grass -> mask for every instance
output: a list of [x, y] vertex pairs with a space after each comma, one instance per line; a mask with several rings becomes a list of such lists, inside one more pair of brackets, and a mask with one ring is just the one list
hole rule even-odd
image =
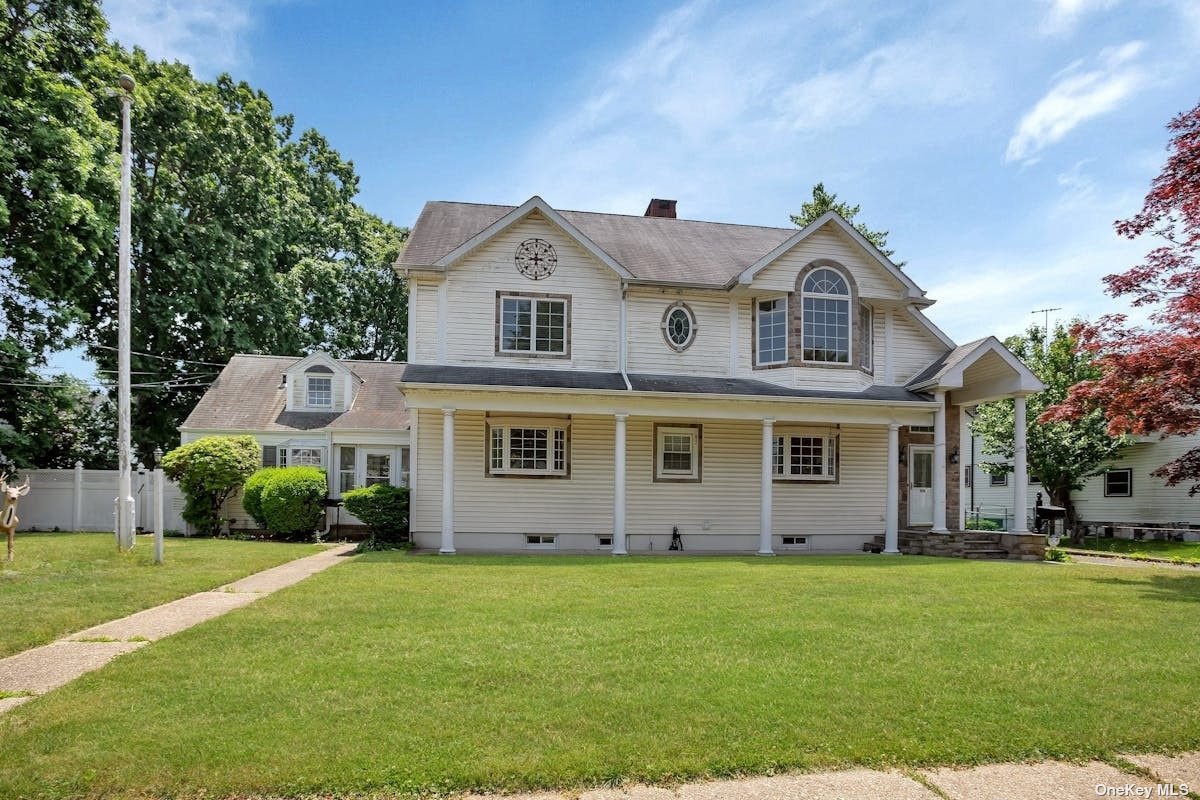
[[1116, 553], [1137, 559], [1162, 559], [1185, 563], [1193, 563], [1200, 564], [1200, 542], [1174, 542], [1150, 540], [1140, 541], [1116, 538], [1087, 538], [1081, 546], [1071, 545], [1065, 538], [1062, 545], [1075, 549], [1109, 553]]
[[0, 717], [0, 797], [68, 797], [404, 793], [599, 785], [630, 779], [657, 781], [857, 764], [906, 767], [1052, 757], [1079, 759], [1200, 745], [1200, 651], [1194, 640], [1200, 576], [1172, 571], [904, 557], [717, 558], [471, 557], [411, 556], [385, 552], [362, 555], [254, 604], [147, 647]]
[[117, 553], [112, 533], [18, 533], [13, 564], [0, 562], [0, 593], [4, 606], [4, 620], [0, 627], [0, 657], [44, 644], [73, 632], [227, 582], [316, 551], [315, 545], [308, 545], [204, 539], [168, 539], [165, 543], [165, 565], [153, 565], [151, 543], [142, 536], [130, 554]]

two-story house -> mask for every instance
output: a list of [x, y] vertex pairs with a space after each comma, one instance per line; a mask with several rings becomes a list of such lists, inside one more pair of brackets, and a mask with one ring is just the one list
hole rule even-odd
[[[882, 534], [886, 552], [896, 552], [900, 527], [941, 533], [962, 528], [964, 471], [957, 465], [970, 443], [965, 411], [982, 401], [1016, 397], [1018, 438], [1023, 435], [1024, 396], [1043, 388], [1035, 376], [994, 337], [957, 346], [923, 314], [932, 301], [910, 278], [834, 212], [800, 230], [677, 220], [674, 201], [653, 200], [644, 217], [556, 210], [536, 195], [518, 207], [444, 202], [427, 203], [396, 267], [409, 278], [409, 361], [399, 382], [407, 407], [413, 481], [412, 531], [417, 545], [436, 549], [646, 552], [667, 549], [677, 532], [686, 551], [759, 553], [854, 550]], [[1020, 441], [1016, 463], [1018, 493], [1028, 484]]]

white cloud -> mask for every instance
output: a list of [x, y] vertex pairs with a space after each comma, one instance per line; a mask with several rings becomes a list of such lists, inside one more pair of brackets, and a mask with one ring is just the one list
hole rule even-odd
[[1109, 9], [1116, 5], [1117, 0], [1050, 0], [1047, 12], [1041, 24], [1041, 32], [1048, 35], [1060, 35], [1072, 32], [1082, 18], [1092, 13]]
[[1006, 161], [1028, 161], [1047, 146], [1061, 140], [1081, 123], [1112, 111], [1142, 86], [1145, 80], [1144, 73], [1135, 61], [1144, 48], [1144, 42], [1134, 40], [1115, 48], [1101, 50], [1098, 69], [1082, 71], [1080, 62], [1074, 63], [1057, 76], [1057, 81], [1043, 97], [1020, 120], [1006, 150]]
[[176, 60], [189, 64], [197, 73], [206, 74], [232, 69], [242, 63], [245, 57], [242, 40], [251, 23], [251, 17], [244, 4], [229, 0], [104, 0], [103, 7], [110, 24], [110, 37], [128, 47], [140, 46], [154, 59]]

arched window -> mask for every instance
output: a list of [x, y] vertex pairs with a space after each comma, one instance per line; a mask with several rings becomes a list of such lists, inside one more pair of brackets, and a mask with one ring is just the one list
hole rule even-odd
[[805, 279], [802, 286], [802, 361], [850, 364], [851, 294], [847, 280], [837, 271], [828, 267], [815, 268]]

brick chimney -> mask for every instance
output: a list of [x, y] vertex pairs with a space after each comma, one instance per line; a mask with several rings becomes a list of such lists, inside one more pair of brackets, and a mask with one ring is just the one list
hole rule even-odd
[[651, 200], [645, 212], [644, 216], [651, 217], [676, 218], [676, 200], [656, 199]]

